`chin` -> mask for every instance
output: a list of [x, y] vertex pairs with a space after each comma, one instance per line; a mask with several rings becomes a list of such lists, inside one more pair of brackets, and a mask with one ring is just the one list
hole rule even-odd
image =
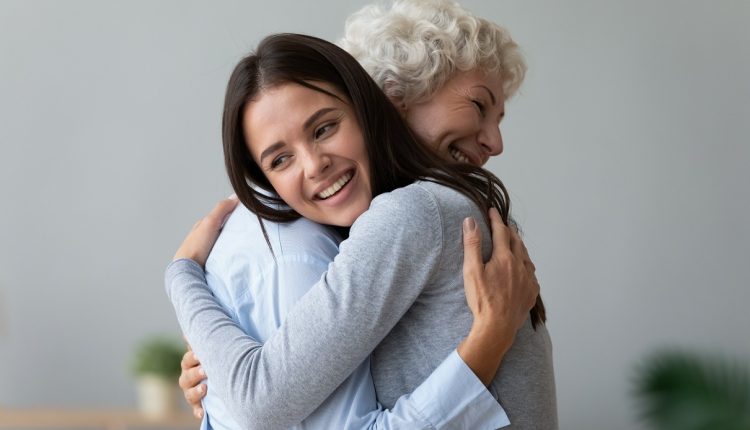
[[347, 214], [337, 219], [339, 222], [335, 224], [336, 226], [348, 228], [352, 226], [357, 219], [366, 211], [366, 207], [365, 210], [357, 211], [353, 214]]

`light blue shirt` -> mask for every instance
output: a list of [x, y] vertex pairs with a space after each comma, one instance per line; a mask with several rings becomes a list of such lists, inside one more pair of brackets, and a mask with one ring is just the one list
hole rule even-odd
[[[289, 223], [264, 222], [275, 255], [271, 254], [263, 236], [257, 217], [240, 204], [227, 221], [206, 263], [206, 278], [210, 289], [225, 312], [250, 336], [263, 342], [282, 324], [285, 316], [301, 296], [324, 275], [328, 266], [338, 252], [340, 237], [333, 229], [302, 219]], [[294, 429], [423, 429], [455, 428], [458, 422], [462, 428], [493, 429], [507, 426], [509, 421], [502, 407], [454, 350], [428, 378], [409, 395], [402, 396], [391, 410], [384, 410], [377, 401], [368, 358], [309, 416]], [[239, 429], [217, 388], [211, 386], [211, 367], [203, 362], [207, 375], [208, 392], [202, 403], [206, 412], [201, 429]]]

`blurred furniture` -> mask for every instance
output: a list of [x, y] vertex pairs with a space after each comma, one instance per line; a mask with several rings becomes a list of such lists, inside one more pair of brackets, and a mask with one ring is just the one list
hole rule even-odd
[[73, 410], [9, 409], [0, 409], [0, 429], [15, 429], [57, 430], [68, 429], [103, 430], [123, 430], [136, 429], [171, 430], [198, 429], [201, 422], [187, 412], [183, 412], [163, 418], [150, 418], [136, 411], [128, 410]]

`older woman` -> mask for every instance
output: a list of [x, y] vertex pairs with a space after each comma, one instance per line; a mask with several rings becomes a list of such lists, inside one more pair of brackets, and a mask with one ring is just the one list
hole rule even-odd
[[499, 155], [504, 147], [498, 125], [505, 114], [505, 101], [514, 95], [524, 79], [526, 67], [517, 45], [505, 29], [487, 20], [474, 16], [454, 2], [443, 0], [428, 1], [396, 1], [388, 8], [378, 5], [369, 5], [351, 16], [346, 23], [345, 35], [340, 44], [358, 60], [399, 109], [411, 128], [422, 141], [444, 157], [480, 166], [484, 165], [490, 156]]
[[[424, 2], [395, 2], [390, 9], [373, 6], [367, 7], [350, 18], [342, 45], [356, 57], [391, 99], [421, 141], [446, 158], [482, 166], [489, 157], [502, 152], [502, 140], [498, 126], [504, 114], [504, 103], [517, 89], [523, 78], [525, 67], [515, 44], [504, 30], [494, 24], [471, 15], [454, 3], [444, 1]], [[549, 338], [543, 325], [539, 324], [536, 331], [524, 326], [518, 334], [518, 340], [504, 362], [500, 379], [507, 381], [507, 389], [497, 395], [506, 408], [515, 428], [556, 428], [556, 418]], [[180, 381], [189, 401], [199, 411], [199, 400], [207, 392], [204, 385], [195, 386], [203, 377], [192, 354], [187, 353], [184, 362], [184, 371]], [[218, 249], [212, 254], [227, 256], [243, 254], [220, 239]], [[212, 261], [210, 257], [207, 264], [208, 279], [211, 284]], [[538, 324], [543, 320], [543, 307], [537, 306]], [[240, 207], [232, 217], [238, 220], [245, 209]], [[518, 369], [535, 374], [518, 375]]]

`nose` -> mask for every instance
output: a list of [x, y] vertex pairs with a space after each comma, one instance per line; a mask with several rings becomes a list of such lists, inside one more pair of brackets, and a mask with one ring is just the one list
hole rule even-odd
[[331, 164], [331, 160], [329, 156], [318, 151], [318, 148], [314, 148], [306, 152], [304, 164], [305, 176], [309, 179], [316, 179], [323, 173], [324, 173]]
[[488, 125], [483, 128], [478, 135], [478, 142], [484, 151], [491, 156], [495, 156], [501, 154], [503, 150], [503, 142], [501, 132], [499, 126], [495, 125]]

